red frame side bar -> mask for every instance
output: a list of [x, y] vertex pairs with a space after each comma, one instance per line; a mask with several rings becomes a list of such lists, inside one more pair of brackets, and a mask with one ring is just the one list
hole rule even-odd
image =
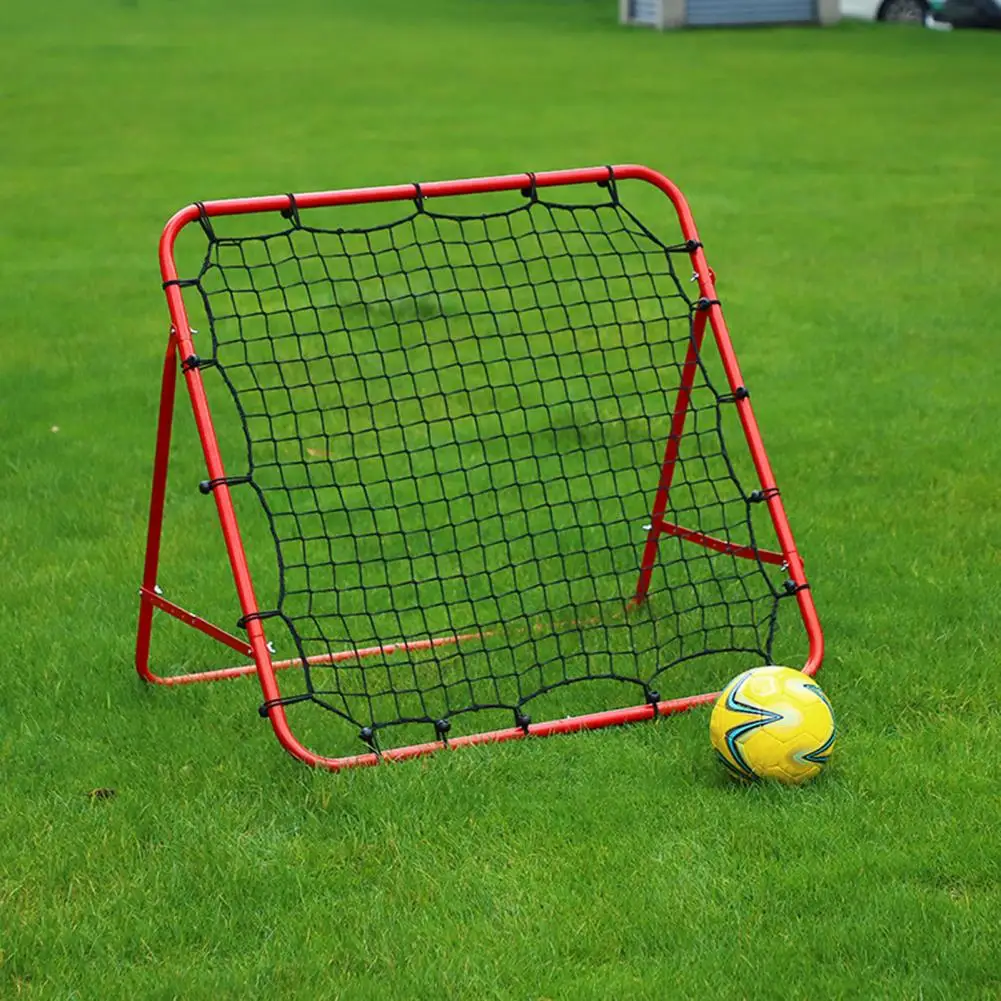
[[[171, 432], [177, 362], [196, 354], [174, 259], [174, 245], [181, 230], [203, 213], [209, 217], [380, 202], [404, 201], [517, 190], [625, 180], [642, 180], [658, 188], [672, 201], [685, 241], [694, 241], [690, 256], [701, 296], [711, 304], [698, 312], [673, 417], [634, 602], [643, 601], [656, 557], [657, 538], [665, 531], [716, 550], [787, 566], [810, 645], [803, 672], [815, 675], [823, 660], [823, 635], [803, 568], [748, 396], [738, 393], [744, 382], [715, 291], [715, 277], [707, 263], [689, 206], [677, 186], [660, 173], [641, 165], [621, 165], [388, 186], [211, 201], [183, 208], [169, 220], [160, 239], [159, 260], [172, 325], [163, 378], [137, 644], [137, 671], [147, 680], [174, 684], [256, 673], [266, 702], [275, 703], [281, 698], [275, 672], [300, 661], [273, 661], [261, 621], [255, 617], [258, 605], [229, 489], [222, 481], [213, 492], [242, 613], [248, 619], [246, 647], [253, 657], [253, 665], [163, 679], [151, 673], [148, 663], [151, 627], [154, 603]], [[712, 329], [739, 416], [780, 547], [780, 553], [750, 550], [663, 522], [700, 348], [707, 323]], [[319, 756], [300, 743], [290, 729], [283, 706], [273, 703], [267, 712], [278, 740], [291, 754], [310, 765], [333, 769], [415, 757], [441, 749], [597, 728], [649, 719], [656, 713], [650, 704], [528, 726], [454, 738], [446, 744], [434, 743], [340, 758]], [[210, 480], [224, 481], [226, 473], [199, 369], [185, 366], [184, 375]], [[659, 703], [657, 714], [668, 715], [716, 700], [715, 692]], [[439, 640], [408, 641], [368, 650], [383, 653], [466, 638], [452, 637]], [[230, 646], [227, 633], [201, 619], [192, 624]], [[346, 651], [325, 661], [362, 655], [362, 651]]]

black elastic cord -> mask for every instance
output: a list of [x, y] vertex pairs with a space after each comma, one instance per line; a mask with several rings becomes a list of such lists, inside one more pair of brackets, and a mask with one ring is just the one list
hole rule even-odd
[[653, 717], [656, 718], [660, 717], [659, 704], [661, 700], [661, 696], [660, 692], [653, 690], [649, 690], [646, 694], [647, 701], [651, 706], [653, 710]]
[[614, 168], [610, 165], [605, 165], [608, 172], [608, 178], [604, 180], [599, 181], [597, 185], [608, 189], [611, 199], [611, 206], [617, 206], [620, 204], [619, 199], [614, 171]]
[[535, 172], [528, 172], [529, 183], [528, 187], [521, 189], [521, 194], [533, 203], [538, 202], [537, 185], [537, 180]]
[[173, 279], [162, 282], [162, 287], [165, 291], [169, 286], [176, 286], [182, 288], [196, 286], [199, 284], [198, 279], [187, 279], [183, 280], [179, 279]]
[[448, 742], [447, 735], [451, 728], [451, 724], [449, 720], [445, 719], [438, 719], [434, 721], [434, 726], [435, 732], [438, 737], [447, 748]]
[[251, 482], [251, 475], [244, 475], [242, 476], [232, 476], [222, 477], [199, 482], [199, 491], [203, 494], [207, 495], [220, 485], [232, 486]]
[[702, 241], [694, 239], [689, 239], [683, 243], [666, 246], [664, 249], [667, 253], [685, 253], [692, 254], [698, 249], [703, 247]]
[[289, 200], [289, 205], [285, 208], [281, 209], [280, 213], [283, 218], [290, 220], [295, 228], [301, 227], [298, 205], [294, 194], [288, 192], [286, 196]]
[[199, 201], [195, 203], [199, 213], [199, 221], [208, 239], [212, 243], [217, 242], [217, 238], [205, 207], [204, 203]]
[[307, 701], [311, 701], [313, 698], [312, 694], [307, 692], [294, 695], [276, 698], [265, 701], [259, 707], [258, 712], [261, 717], [266, 718], [271, 709], [280, 706], [284, 706]]
[[718, 397], [718, 403], [734, 403], [749, 398], [750, 393], [745, 386], [740, 386], [731, 394], [725, 394]]
[[[201, 369], [216, 366], [219, 362], [214, 358], [203, 358], [196, 353], [193, 353], [182, 360], [181, 365], [182, 372], [185, 373], [194, 369]], [[193, 334], [198, 332], [192, 329]]]
[[200, 369], [216, 365], [217, 363], [216, 359], [203, 359], [198, 354], [193, 353], [182, 360], [181, 367], [182, 372], [185, 373], [195, 369]]
[[260, 611], [241, 617], [237, 622], [237, 629], [245, 629], [248, 624], [253, 621], [259, 621], [283, 615], [280, 610], [269, 610], [267, 611]]
[[416, 205], [417, 211], [422, 213], [425, 211], [424, 202], [424, 197], [420, 183], [415, 182], [414, 185], [415, 192], [414, 199]]

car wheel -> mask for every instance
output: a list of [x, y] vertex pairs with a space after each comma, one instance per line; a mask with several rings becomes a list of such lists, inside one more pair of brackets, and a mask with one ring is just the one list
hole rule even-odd
[[879, 10], [878, 19], [884, 21], [909, 22], [923, 23], [928, 6], [921, 0], [884, 0]]

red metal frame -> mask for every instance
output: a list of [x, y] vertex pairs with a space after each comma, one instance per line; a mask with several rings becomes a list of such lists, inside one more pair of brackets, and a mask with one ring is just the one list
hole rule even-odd
[[[823, 634], [806, 577], [748, 396], [738, 392], [744, 382], [715, 291], [715, 276], [707, 264], [690, 209], [680, 190], [659, 172], [634, 164], [427, 183], [308, 193], [293, 196], [297, 209], [432, 198], [521, 190], [534, 183], [536, 188], [599, 183], [627, 180], [642, 180], [660, 189], [673, 203], [685, 241], [692, 241], [691, 260], [701, 296], [709, 306], [697, 311], [651, 516], [634, 603], [645, 601], [661, 534], [674, 535], [716, 551], [785, 566], [797, 590], [795, 595], [810, 645], [803, 671], [813, 676], [823, 660]], [[174, 259], [174, 245], [181, 230], [204, 212], [208, 217], [280, 211], [292, 205], [288, 194], [263, 197], [212, 201], [185, 207], [169, 220], [160, 239], [159, 258], [172, 323], [163, 372], [153, 474], [147, 547], [140, 597], [136, 658], [137, 673], [148, 682], [173, 685], [257, 674], [265, 701], [273, 703], [281, 697], [275, 672], [301, 664], [301, 660], [274, 661], [262, 621], [255, 617], [258, 605], [229, 489], [223, 481], [213, 491], [243, 617], [248, 617], [245, 641], [162, 597], [156, 583], [159, 562], [178, 363], [196, 353]], [[779, 544], [779, 552], [757, 551], [663, 521], [706, 326], [711, 327]], [[333, 769], [418, 757], [440, 749], [543, 736], [641, 721], [682, 711], [716, 700], [718, 691], [649, 704], [454, 738], [449, 740], [339, 758], [320, 756], [299, 742], [290, 729], [283, 705], [271, 704], [267, 713], [278, 740], [291, 754], [310, 765]], [[153, 613], [157, 608], [253, 660], [249, 665], [171, 676], [156, 675], [149, 666]], [[182, 366], [210, 480], [224, 480], [226, 474], [199, 368]], [[479, 633], [402, 642], [309, 658], [310, 663], [326, 663], [479, 639]]]

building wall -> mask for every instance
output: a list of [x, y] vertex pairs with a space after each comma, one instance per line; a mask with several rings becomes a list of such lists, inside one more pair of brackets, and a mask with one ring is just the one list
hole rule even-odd
[[839, 21], [841, 16], [840, 5], [839, 0], [817, 0], [818, 8], [818, 18], [821, 24], [833, 24]]
[[[662, 29], [680, 27], [685, 23], [686, 0], [661, 0], [659, 20], [654, 26]], [[632, 0], [619, 0], [619, 6], [620, 22], [627, 23], [630, 19], [630, 10], [632, 6]]]
[[[650, 7], [660, 7], [657, 22], [653, 26], [663, 29], [684, 26], [687, 20], [687, 0], [661, 0], [660, 4], [651, 4]], [[834, 24], [840, 19], [840, 0], [816, 0], [817, 20], [822, 24]], [[634, 8], [635, 0], [619, 0], [620, 21], [626, 24], [630, 19], [630, 12]]]

